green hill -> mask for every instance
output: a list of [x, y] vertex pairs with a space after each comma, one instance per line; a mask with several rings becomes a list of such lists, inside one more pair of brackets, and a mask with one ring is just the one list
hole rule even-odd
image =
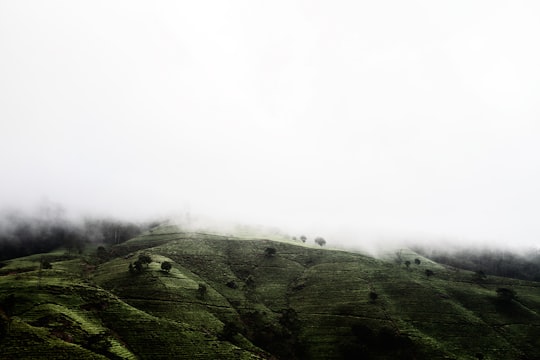
[[[480, 278], [471, 272], [436, 264], [410, 251], [401, 252], [401, 263], [376, 259], [357, 253], [314, 247], [297, 242], [229, 237], [209, 234], [183, 233], [172, 227], [162, 227], [109, 249], [100, 255], [68, 257], [52, 254], [9, 260], [0, 271], [0, 359], [7, 359], [379, 359], [540, 359], [540, 283], [496, 277]], [[141, 271], [127, 271], [140, 255], [148, 255], [153, 262], [142, 265]], [[49, 259], [53, 269], [38, 269], [42, 258]], [[169, 273], [160, 269], [164, 261], [173, 265]], [[517, 294], [498, 292], [500, 288], [510, 289]]]

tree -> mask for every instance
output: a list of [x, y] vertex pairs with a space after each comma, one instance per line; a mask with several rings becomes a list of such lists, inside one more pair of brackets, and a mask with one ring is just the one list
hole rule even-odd
[[415, 257], [414, 262], [416, 265], [420, 265], [421, 262], [420, 259], [416, 258]]
[[306, 236], [302, 235], [301, 237], [300, 235], [300, 240], [304, 243], [305, 243], [307, 239]]
[[276, 249], [272, 247], [267, 247], [265, 250], [265, 256], [268, 257], [274, 257], [276, 253]]
[[107, 260], [109, 256], [108, 252], [107, 251], [104, 246], [98, 246], [97, 250], [96, 251], [97, 257], [102, 260]]
[[404, 262], [405, 265], [408, 269], [409, 267], [411, 264], [412, 263], [408, 260]]
[[484, 280], [488, 278], [487, 277], [483, 270], [477, 270], [474, 275], [473, 278], [474, 281], [478, 281], [479, 282]]
[[152, 261], [151, 257], [149, 255], [141, 254], [140, 256], [139, 254], [138, 260], [141, 264], [145, 264], [148, 268], [148, 263], [149, 265]]
[[200, 283], [197, 291], [198, 293], [197, 297], [200, 299], [204, 299], [207, 293], [207, 286], [204, 284]]
[[53, 266], [52, 265], [48, 260], [42, 260], [41, 264], [41, 268], [44, 269], [52, 269]]
[[325, 239], [321, 237], [318, 237], [314, 239], [315, 243], [316, 243], [322, 247], [323, 246], [326, 244], [326, 240]]
[[165, 261], [161, 263], [161, 269], [166, 272], [169, 273], [172, 267], [172, 264], [170, 262], [166, 261]]
[[425, 272], [426, 276], [429, 277], [434, 275], [434, 272], [432, 270], [426, 269]]
[[513, 289], [505, 288], [498, 288], [496, 291], [497, 294], [499, 298], [500, 299], [505, 302], [510, 302], [516, 298], [516, 293]]
[[378, 294], [376, 292], [372, 291], [369, 293], [369, 297], [371, 301], [371, 302], [375, 302], [378, 297]]

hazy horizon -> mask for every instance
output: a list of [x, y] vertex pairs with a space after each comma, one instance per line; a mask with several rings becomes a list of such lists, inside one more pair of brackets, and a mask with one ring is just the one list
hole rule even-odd
[[534, 44], [540, 31], [540, 4], [533, 2], [482, 1], [445, 3], [388, 1], [375, 3], [302, 1], [248, 2], [144, 2], [0, 1], [0, 162], [1, 176], [0, 207], [31, 211], [45, 201], [61, 204], [70, 213], [104, 215], [138, 219], [187, 212], [215, 218], [337, 236], [335, 240], [351, 246], [360, 241], [390, 242], [394, 239], [427, 238], [450, 243], [479, 244], [490, 243], [524, 247], [540, 245], [540, 101], [540, 48]]

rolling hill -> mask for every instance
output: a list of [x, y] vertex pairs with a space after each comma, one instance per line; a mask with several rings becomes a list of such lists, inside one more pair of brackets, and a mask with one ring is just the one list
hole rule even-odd
[[[472, 272], [437, 264], [409, 250], [401, 250], [399, 264], [393, 259], [378, 259], [358, 253], [312, 246], [298, 242], [182, 232], [172, 226], [162, 226], [116, 246], [87, 255], [43, 254], [6, 261], [0, 271], [0, 359], [370, 359], [540, 359], [540, 283], [499, 277], [480, 278]], [[140, 271], [127, 269], [142, 256], [150, 256], [151, 262], [140, 267]], [[165, 261], [172, 265], [171, 271], [163, 271], [161, 266]], [[53, 266], [49, 269], [43, 269], [44, 259]]]

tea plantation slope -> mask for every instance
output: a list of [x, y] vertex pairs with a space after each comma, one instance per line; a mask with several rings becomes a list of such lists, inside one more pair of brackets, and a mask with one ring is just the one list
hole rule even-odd
[[[7, 358], [67, 358], [214, 359], [261, 358], [301, 359], [540, 359], [540, 287], [538, 283], [491, 277], [483, 280], [470, 272], [445, 267], [429, 261], [410, 251], [401, 252], [401, 264], [379, 260], [356, 253], [313, 247], [300, 243], [221, 236], [217, 234], [181, 233], [173, 227], [163, 227], [109, 249], [111, 259], [93, 267], [83, 260], [53, 262], [53, 269], [0, 276], [1, 321], [8, 325], [0, 342], [0, 353]], [[128, 272], [128, 267], [141, 255], [149, 255], [152, 261], [137, 271]], [[499, 288], [512, 289], [518, 296], [509, 299], [496, 295]], [[169, 272], [160, 270], [165, 261], [173, 265]]]
[[[476, 279], [473, 273], [445, 267], [426, 260], [412, 252], [404, 252], [402, 261], [410, 261], [408, 266], [378, 260], [355, 253], [311, 247], [302, 244], [255, 239], [238, 239], [213, 235], [177, 233], [164, 243], [152, 243], [154, 236], [140, 237], [120, 246], [118, 252], [145, 243], [150, 247], [103, 265], [94, 279], [97, 283], [112, 291], [128, 303], [157, 317], [171, 319], [194, 326], [199, 331], [219, 335], [223, 329], [233, 328], [239, 333], [226, 339], [240, 347], [250, 343], [280, 358], [338, 359], [351, 356], [375, 358], [446, 358], [475, 359], [479, 357], [498, 359], [540, 358], [540, 285], [536, 283], [502, 278]], [[128, 263], [143, 253], [150, 255], [154, 261], [141, 275], [130, 275], [127, 271]], [[514, 289], [518, 295], [516, 299], [508, 301], [498, 298], [496, 290], [501, 287]], [[169, 274], [159, 270], [162, 261], [172, 262], [173, 268]], [[426, 270], [433, 272], [427, 277]]]

